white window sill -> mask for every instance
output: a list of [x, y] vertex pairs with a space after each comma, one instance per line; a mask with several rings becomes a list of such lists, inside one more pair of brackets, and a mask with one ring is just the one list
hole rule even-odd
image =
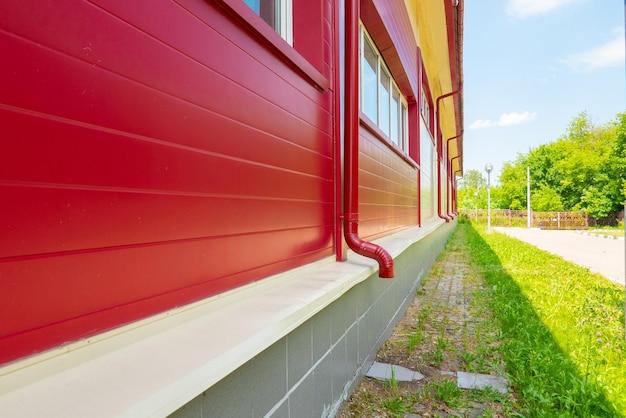
[[[349, 252], [349, 262], [339, 263], [331, 257], [291, 270], [216, 296], [139, 321], [134, 323], [0, 368], [0, 417], [130, 417], [134, 418], [167, 416], [294, 329], [376, 271], [376, 262]], [[410, 228], [378, 240], [394, 257], [441, 225], [444, 221], [432, 220], [421, 228]]]

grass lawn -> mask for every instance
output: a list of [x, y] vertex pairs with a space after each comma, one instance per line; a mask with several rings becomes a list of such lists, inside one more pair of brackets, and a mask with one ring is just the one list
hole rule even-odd
[[626, 342], [624, 338], [623, 289], [604, 278], [530, 245], [498, 233], [487, 234], [483, 228], [462, 222], [458, 227], [464, 230], [472, 264], [480, 269], [488, 285], [489, 305], [499, 325], [502, 335], [502, 350], [508, 375], [519, 397], [519, 407], [522, 416], [572, 416], [576, 417], [605, 416], [626, 416]]

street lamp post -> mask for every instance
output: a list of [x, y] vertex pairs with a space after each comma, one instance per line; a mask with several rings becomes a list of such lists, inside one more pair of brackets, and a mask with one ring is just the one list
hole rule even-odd
[[492, 164], [489, 163], [485, 165], [485, 170], [487, 173], [487, 179], [488, 207], [488, 219], [487, 228], [488, 232], [491, 232], [491, 208], [490, 187], [490, 174], [493, 168]]
[[530, 229], [532, 224], [531, 219], [532, 218], [531, 211], [531, 199], [530, 178], [530, 167], [527, 167], [527, 228]]

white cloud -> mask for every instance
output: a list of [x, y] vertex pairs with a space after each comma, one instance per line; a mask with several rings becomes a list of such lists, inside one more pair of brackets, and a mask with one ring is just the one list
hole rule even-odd
[[478, 129], [494, 127], [504, 127], [517, 125], [528, 122], [534, 120], [536, 116], [535, 112], [526, 112], [516, 112], [502, 113], [497, 121], [479, 119], [475, 121], [470, 125], [469, 129]]
[[484, 120], [478, 119], [471, 124], [469, 128], [472, 129], [477, 129], [486, 128], [494, 126], [494, 122], [490, 120]]
[[623, 66], [626, 57], [625, 48], [624, 30], [621, 28], [614, 30], [616, 36], [611, 40], [587, 51], [571, 55], [561, 60], [571, 68], [575, 70], [590, 71], [602, 68], [609, 67]]
[[578, 0], [508, 0], [506, 8], [508, 14], [521, 19], [531, 16], [544, 14], [569, 4], [576, 2]]

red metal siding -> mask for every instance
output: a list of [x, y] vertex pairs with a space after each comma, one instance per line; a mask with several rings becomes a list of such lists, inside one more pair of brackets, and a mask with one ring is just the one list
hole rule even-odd
[[410, 165], [365, 128], [360, 127], [359, 188], [359, 229], [361, 236], [371, 239], [404, 228], [417, 225], [417, 169]]
[[[0, 145], [0, 220], [0, 362], [8, 360], [128, 322], [331, 254], [333, 219], [333, 121], [331, 92], [323, 93], [241, 27], [214, 0], [132, 1], [17, 0], [0, 2], [0, 47], [4, 57], [0, 72], [0, 124], [4, 130]], [[323, 72], [329, 76], [330, 59], [323, 62]]]
[[409, 156], [403, 158], [380, 138], [364, 127], [368, 122], [362, 122], [360, 132], [359, 223], [359, 232], [365, 238], [372, 239], [411, 226], [417, 225], [419, 212], [418, 197], [418, 170], [415, 163], [409, 161], [419, 161], [419, 141], [417, 123], [419, 109], [413, 99], [419, 97], [418, 49], [415, 42], [409, 16], [404, 2], [399, 1], [369, 0], [361, 0], [361, 19], [382, 55], [402, 93], [409, 99]]

